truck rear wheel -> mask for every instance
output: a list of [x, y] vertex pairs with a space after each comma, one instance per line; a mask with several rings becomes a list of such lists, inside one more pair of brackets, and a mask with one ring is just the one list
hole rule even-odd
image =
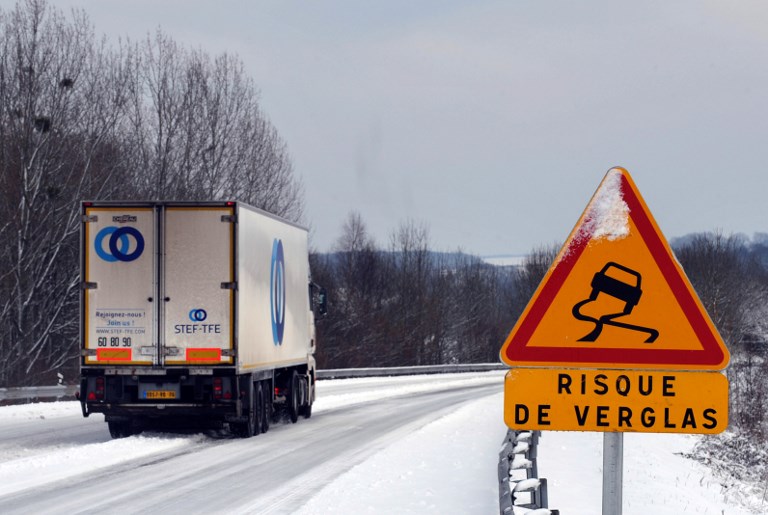
[[[302, 405], [299, 411], [302, 416], [306, 419], [310, 419], [312, 412], [312, 406], [314, 399], [314, 386], [310, 384], [307, 388], [307, 395], [306, 404]], [[311, 376], [309, 376], [307, 381], [311, 380]]]
[[300, 387], [298, 373], [294, 370], [291, 375], [290, 394], [288, 410], [290, 421], [295, 424], [298, 420], [300, 405]]
[[257, 382], [254, 386], [255, 399], [253, 408], [255, 419], [254, 424], [255, 422], [254, 434], [258, 434], [262, 432], [263, 424], [265, 416], [265, 393], [262, 386], [262, 382]]
[[129, 437], [133, 434], [130, 422], [122, 421], [108, 421], [108, 426], [110, 434], [113, 439], [117, 439]]
[[270, 427], [270, 423], [272, 416], [272, 408], [273, 404], [272, 400], [271, 383], [268, 381], [262, 381], [263, 385], [262, 390], [264, 397], [263, 411], [262, 415], [261, 432], [264, 433], [268, 432]]
[[[246, 420], [243, 422], [231, 423], [230, 426], [231, 432], [237, 436], [243, 438], [249, 438], [258, 434], [262, 425], [257, 423], [258, 418], [256, 409], [258, 403], [257, 398], [257, 388], [255, 388], [253, 383], [251, 382], [248, 389], [248, 393], [246, 399], [247, 407]], [[262, 391], [259, 387], [258, 391]]]

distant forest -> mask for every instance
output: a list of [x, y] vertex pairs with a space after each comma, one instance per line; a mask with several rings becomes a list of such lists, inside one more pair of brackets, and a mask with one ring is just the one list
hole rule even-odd
[[[438, 252], [430, 248], [428, 227], [412, 222], [404, 222], [392, 233], [387, 247], [379, 247], [368, 233], [359, 213], [351, 213], [344, 225], [333, 252], [311, 254], [311, 266], [314, 280], [327, 288], [330, 312], [319, 324], [318, 358], [321, 368], [426, 365], [442, 363], [495, 362], [502, 343], [528, 302], [559, 250], [556, 244], [532, 250], [519, 266], [496, 266], [468, 254]], [[744, 236], [702, 232], [675, 239], [671, 246], [723, 337], [736, 356], [741, 351], [759, 353], [768, 349], [768, 235], [759, 234], [750, 240]]]
[[[448, 363], [498, 362], [500, 348], [557, 254], [560, 246], [555, 244], [532, 250], [519, 266], [494, 266], [472, 255], [434, 252], [430, 247], [427, 227], [413, 222], [402, 223], [393, 233], [386, 247], [379, 247], [370, 236], [360, 215], [352, 212], [344, 224], [333, 253], [315, 253], [310, 256], [313, 279], [328, 290], [329, 314], [318, 322], [318, 368], [426, 365]], [[688, 235], [671, 241], [673, 250], [730, 351], [731, 361], [727, 371], [731, 387], [730, 423], [736, 434], [763, 441], [768, 437], [768, 277], [768, 234], [757, 234], [751, 239], [741, 235], [729, 235], [713, 232]]]

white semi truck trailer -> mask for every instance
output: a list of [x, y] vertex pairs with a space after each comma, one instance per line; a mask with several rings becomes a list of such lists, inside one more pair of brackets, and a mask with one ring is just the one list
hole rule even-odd
[[307, 229], [239, 202], [83, 202], [81, 238], [81, 387], [79, 396], [84, 416], [103, 412], [112, 437], [121, 438], [149, 429], [229, 429], [238, 436], [249, 437], [268, 430], [271, 420], [282, 414], [295, 423], [300, 415], [309, 418], [315, 396], [315, 317], [325, 313], [325, 293], [309, 279]]

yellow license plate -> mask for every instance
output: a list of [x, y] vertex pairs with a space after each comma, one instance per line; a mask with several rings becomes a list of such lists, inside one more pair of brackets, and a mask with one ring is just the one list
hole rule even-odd
[[145, 399], [176, 399], [176, 391], [163, 391], [155, 390], [153, 391], [145, 391]]

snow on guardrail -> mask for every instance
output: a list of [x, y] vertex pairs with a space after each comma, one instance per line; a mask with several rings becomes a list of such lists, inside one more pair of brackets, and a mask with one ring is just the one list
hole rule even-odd
[[378, 377], [407, 375], [472, 372], [481, 372], [499, 370], [507, 370], [509, 365], [498, 363], [487, 363], [483, 364], [452, 364], [402, 367], [346, 368], [348, 369], [333, 369], [317, 370], [317, 379], [337, 379], [361, 377]]
[[500, 515], [510, 515], [521, 513], [528, 515], [559, 515], [559, 511], [548, 509], [547, 483], [546, 478], [538, 478], [537, 459], [537, 451], [538, 441], [541, 435], [539, 431], [519, 431], [509, 430], [504, 440], [499, 456], [498, 476], [499, 482], [499, 509]]

